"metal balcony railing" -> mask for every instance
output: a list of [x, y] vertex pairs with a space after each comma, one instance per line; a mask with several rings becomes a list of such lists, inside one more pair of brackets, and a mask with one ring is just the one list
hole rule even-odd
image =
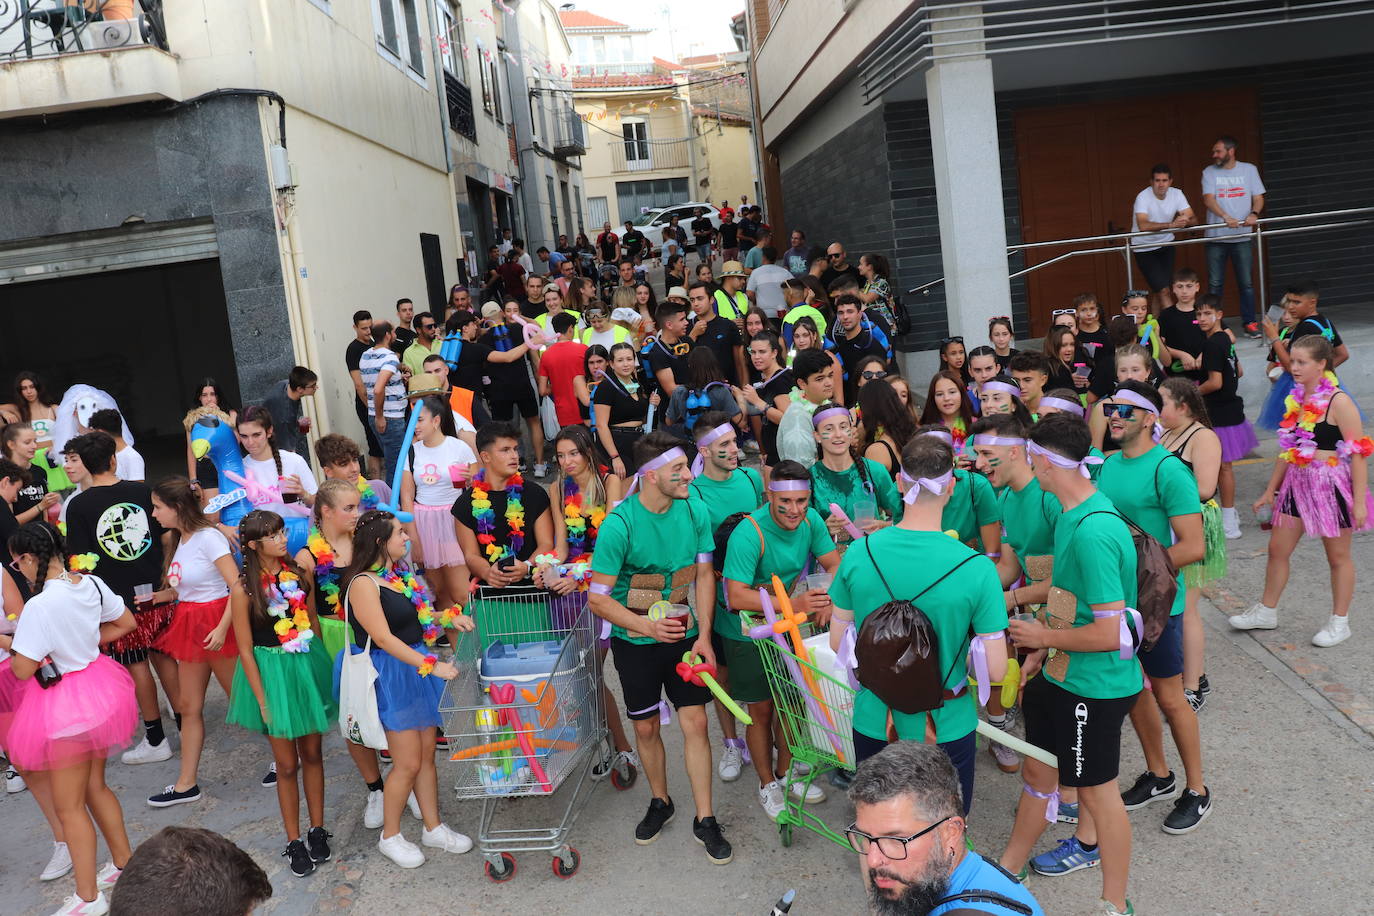
[[603, 62], [581, 62], [573, 64], [572, 69], [574, 76], [620, 75], [649, 74], [655, 72], [656, 68], [654, 62], [611, 63]]
[[0, 62], [47, 57], [97, 50], [102, 51], [127, 47], [152, 46], [168, 50], [161, 0], [0, 0]]
[[477, 142], [476, 122], [471, 89], [445, 70], [444, 75], [445, 95], [450, 125], [452, 129], [473, 142]]
[[573, 109], [570, 107], [558, 113], [554, 119], [554, 133], [553, 152], [556, 157], [565, 158], [585, 155], [587, 151], [585, 124]]
[[635, 140], [611, 141], [612, 166], [614, 172], [633, 172], [688, 167], [690, 163], [690, 139], [673, 139], [660, 141]]

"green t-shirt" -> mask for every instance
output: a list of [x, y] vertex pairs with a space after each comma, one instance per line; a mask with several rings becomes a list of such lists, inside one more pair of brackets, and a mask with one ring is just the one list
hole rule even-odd
[[[1115, 506], [1099, 491], [1074, 508], [1063, 513], [1055, 525], [1054, 552], [1056, 558], [1053, 576], [1054, 586], [1072, 593], [1077, 599], [1074, 626], [1083, 626], [1094, 622], [1091, 605], [1123, 601], [1129, 609], [1135, 606], [1137, 594], [1136, 552], [1129, 528], [1115, 513]], [[1046, 674], [1047, 678], [1077, 696], [1099, 699], [1121, 698], [1139, 693], [1143, 685], [1140, 664], [1135, 658], [1121, 659], [1117, 647], [1101, 652], [1073, 652], [1064, 680], [1060, 681]], [[1092, 512], [1114, 514], [1098, 514], [1085, 518]]]
[[1002, 519], [997, 499], [992, 487], [984, 475], [956, 468], [954, 473], [956, 482], [942, 516], [942, 529], [957, 531], [960, 541], [982, 552], [983, 546], [979, 530], [983, 525], [1000, 523]]
[[[698, 554], [710, 554], [713, 549], [712, 530], [704, 513], [689, 500], [674, 500], [665, 513], [657, 514], [646, 509], [637, 494], [620, 503], [603, 522], [598, 533], [592, 568], [594, 572], [617, 577], [610, 597], [624, 605], [629, 590], [631, 577], [637, 574], [657, 574], [665, 577], [662, 598], [667, 599], [671, 590], [671, 579], [676, 571], [696, 565]], [[612, 635], [633, 643], [646, 644], [656, 642], [652, 638], [631, 635], [620, 626], [613, 626]], [[686, 636], [697, 635], [695, 619]]]
[[[766, 585], [771, 589], [771, 576], [777, 575], [789, 592], [814, 557], [820, 557], [836, 549], [824, 522], [814, 508], [810, 508], [801, 524], [793, 531], [784, 530], [773, 519], [769, 506], [765, 505], [750, 514], [753, 523], [743, 518], [730, 535], [723, 570], [724, 579], [740, 582], [747, 586]], [[717, 613], [713, 629], [723, 637], [747, 642], [751, 639], [742, 633], [737, 615], [730, 613]]]
[[[1114, 453], [1103, 462], [1098, 480], [1099, 490], [1107, 496], [1121, 513], [1167, 548], [1175, 542], [1170, 522], [1171, 517], [1202, 513], [1196, 478], [1183, 461], [1161, 446], [1156, 445], [1138, 458], [1128, 458], [1120, 451]], [[1171, 611], [1171, 616], [1183, 614], [1185, 604], [1185, 586], [1181, 570], [1177, 578], [1178, 590]]]
[[706, 511], [710, 526], [713, 531], [718, 528], [727, 517], [737, 512], [751, 512], [763, 503], [764, 488], [759, 472], [751, 468], [737, 467], [724, 481], [716, 481], [703, 474], [694, 477], [689, 486], [690, 497], [701, 503]]
[[[1001, 585], [993, 562], [941, 532], [913, 531], [891, 526], [874, 532], [844, 554], [829, 593], [835, 605], [852, 611], [856, 628], [874, 610], [896, 597], [911, 599], [970, 556], [974, 558], [915, 601], [931, 620], [939, 638], [939, 665], [947, 690], [967, 682], [966, 661], [971, 631], [986, 634], [1006, 629], [1008, 622]], [[973, 731], [978, 717], [973, 692], [967, 689], [932, 713], [939, 742], [961, 739]], [[869, 690], [862, 687], [855, 698], [853, 729], [876, 740], [885, 740], [888, 708]], [[920, 741], [925, 738], [925, 714], [892, 712], [899, 738]]]
[[904, 505], [891, 477], [883, 467], [870, 459], [861, 458], [866, 474], [861, 475], [857, 461], [844, 472], [836, 472], [829, 469], [819, 460], [809, 468], [813, 485], [812, 507], [826, 520], [830, 515], [829, 504], [834, 503], [840, 506], [849, 518], [854, 519], [854, 501], [865, 498], [874, 500], [879, 510], [892, 522], [901, 521]]
[[999, 505], [1003, 528], [1002, 541], [1014, 549], [1023, 574], [1026, 570], [1025, 557], [1031, 556], [1053, 555], [1055, 524], [1063, 509], [1057, 497], [1044, 491], [1034, 477], [1019, 491], [1008, 485], [999, 491]]
[[[1102, 464], [1098, 463], [1094, 463], [1087, 466], [1090, 474], [1090, 478], [1096, 485], [1101, 473]], [[1102, 450], [1094, 446], [1089, 448], [1089, 455], [1099, 458], [1105, 459], [1105, 455]]]

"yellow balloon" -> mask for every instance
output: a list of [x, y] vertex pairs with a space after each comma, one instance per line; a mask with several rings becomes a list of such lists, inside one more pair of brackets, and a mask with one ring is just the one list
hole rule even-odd
[[[1016, 658], [1012, 656], [1007, 659], [1007, 668], [1006, 675], [1000, 683], [1002, 704], [1004, 708], [1009, 708], [1015, 704], [1020, 685], [1020, 666]], [[978, 683], [974, 674], [970, 671], [968, 678], [969, 684], [976, 687]]]

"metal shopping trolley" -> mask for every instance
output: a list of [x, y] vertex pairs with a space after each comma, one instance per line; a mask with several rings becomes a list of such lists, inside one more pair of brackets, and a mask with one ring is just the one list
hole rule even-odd
[[[828, 647], [828, 633], [807, 625], [801, 630], [809, 657], [803, 658], [771, 639], [756, 640], [785, 741], [794, 759], [807, 765], [808, 772], [802, 777], [789, 772], [783, 795], [787, 805], [777, 818], [780, 840], [784, 847], [791, 845], [793, 826], [802, 826], [847, 849], [851, 846], [843, 833], [832, 828], [820, 817], [806, 809], [805, 790], [799, 796], [792, 792], [793, 783], [800, 782], [806, 787], [826, 773], [839, 769], [852, 770], [855, 764], [852, 725], [855, 691], [834, 675], [833, 656]], [[741, 613], [746, 628], [757, 625], [760, 620]]]
[[[518, 587], [498, 589], [481, 587], [468, 608], [477, 625], [474, 632], [463, 634], [454, 655], [460, 674], [448, 685], [441, 708], [459, 799], [482, 802], [477, 842], [489, 878], [500, 883], [514, 877], [516, 852], [551, 852], [554, 875], [565, 879], [579, 869], [581, 855], [567, 842], [573, 826], [588, 801], [596, 781], [589, 779], [590, 770], [609, 755], [596, 640], [600, 622], [589, 613], [585, 592], [559, 596], [538, 588]], [[555, 826], [498, 826], [498, 809], [504, 816], [525, 823], [545, 810]], [[549, 804], [503, 805], [513, 799], [549, 796]]]

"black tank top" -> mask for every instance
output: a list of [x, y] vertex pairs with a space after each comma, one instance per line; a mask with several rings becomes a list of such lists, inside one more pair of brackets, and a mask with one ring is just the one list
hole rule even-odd
[[[358, 576], [349, 586], [349, 596], [355, 588], [362, 589], [375, 588], [379, 591], [381, 608], [391, 633], [409, 646], [421, 642], [423, 635], [415, 607], [410, 600], [403, 595], [381, 584], [374, 578], [364, 574]], [[349, 623], [357, 645], [364, 646], [369, 638], [367, 632], [353, 614], [349, 603]], [[360, 582], [364, 578], [368, 582]]]
[[[255, 647], [276, 648], [281, 647], [281, 641], [275, 631], [274, 626], [278, 618], [267, 615], [260, 617], [256, 614], [250, 613], [249, 618], [253, 644]], [[312, 586], [302, 577], [298, 583], [305, 593], [308, 602]]]
[[[1339, 427], [1328, 421], [1331, 402], [1328, 402], [1327, 409], [1321, 420], [1314, 425], [1313, 434], [1317, 450], [1334, 451], [1342, 438]], [[1338, 391], [1332, 396], [1332, 401], [1343, 392]]]
[[[1188, 444], [1198, 431], [1204, 427], [1200, 424], [1197, 424], [1183, 441], [1168, 450], [1182, 461], [1189, 469], [1195, 473], [1195, 469], [1193, 463], [1184, 457], [1184, 453]], [[1203, 500], [1205, 502], [1215, 498], [1218, 491], [1214, 491], [1210, 496]]]

